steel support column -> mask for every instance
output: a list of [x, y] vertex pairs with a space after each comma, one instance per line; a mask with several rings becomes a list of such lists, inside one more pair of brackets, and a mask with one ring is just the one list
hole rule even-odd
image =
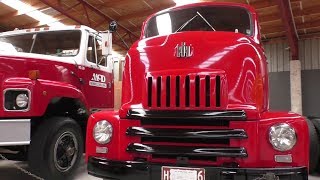
[[302, 114], [302, 97], [301, 76], [301, 63], [299, 59], [299, 54], [298, 39], [299, 39], [296, 28], [293, 16], [291, 7], [290, 0], [276, 0], [276, 1], [278, 5], [281, 16], [282, 21], [284, 25], [285, 31], [286, 29], [286, 34], [290, 48], [291, 55], [290, 68], [290, 82], [291, 104], [291, 111], [301, 114]]

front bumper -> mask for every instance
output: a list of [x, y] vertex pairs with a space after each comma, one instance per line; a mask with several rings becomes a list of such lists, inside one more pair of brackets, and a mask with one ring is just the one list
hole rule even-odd
[[[149, 164], [144, 162], [132, 161], [125, 162], [123, 161], [110, 161], [106, 159], [100, 158], [90, 157], [88, 160], [88, 174], [102, 178], [120, 180], [161, 180], [161, 167], [164, 165], [158, 164]], [[308, 180], [308, 172], [306, 167], [282, 168], [247, 168], [249, 169], [241, 168], [233, 168], [211, 167], [201, 167], [205, 169], [206, 175], [205, 180], [267, 180]]]
[[28, 145], [30, 144], [31, 130], [31, 120], [29, 119], [0, 119], [0, 146], [9, 146], [24, 145]]

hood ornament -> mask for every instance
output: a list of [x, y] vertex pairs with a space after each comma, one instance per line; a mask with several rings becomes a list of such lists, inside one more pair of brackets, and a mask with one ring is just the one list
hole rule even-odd
[[181, 45], [177, 44], [175, 48], [175, 56], [178, 58], [188, 58], [194, 55], [193, 54], [194, 49], [190, 43], [190, 45], [186, 45], [186, 42], [182, 42]]

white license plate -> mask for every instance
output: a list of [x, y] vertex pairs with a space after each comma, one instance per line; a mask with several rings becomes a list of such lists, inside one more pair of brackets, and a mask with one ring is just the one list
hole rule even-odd
[[193, 168], [175, 167], [163, 166], [162, 169], [161, 176], [161, 180], [205, 180], [205, 169], [201, 168]]

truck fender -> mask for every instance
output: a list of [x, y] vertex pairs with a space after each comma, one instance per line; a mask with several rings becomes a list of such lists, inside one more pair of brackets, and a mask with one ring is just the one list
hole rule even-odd
[[[34, 107], [34, 112], [40, 116], [44, 115], [48, 106], [51, 102], [56, 101], [60, 98], [69, 98], [79, 100], [83, 105], [88, 112], [88, 104], [84, 95], [81, 90], [74, 86], [70, 84], [62, 82], [43, 80], [38, 80], [36, 84], [35, 85], [33, 95], [34, 93], [32, 104], [33, 109]], [[37, 102], [37, 104], [34, 103]]]

